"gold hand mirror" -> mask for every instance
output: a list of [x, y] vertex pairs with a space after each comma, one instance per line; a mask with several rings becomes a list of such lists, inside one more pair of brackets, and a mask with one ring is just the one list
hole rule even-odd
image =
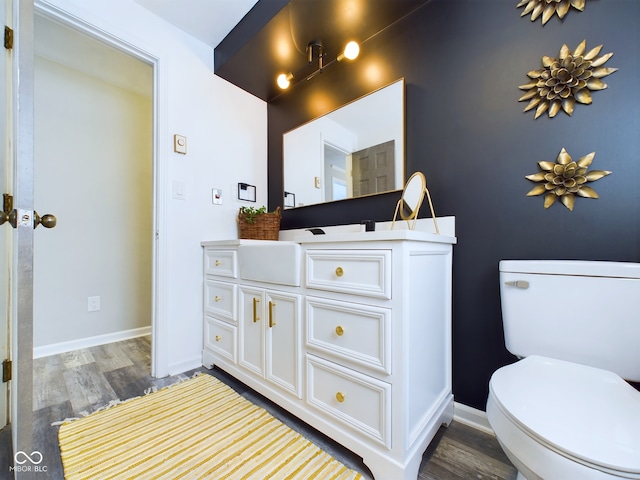
[[426, 194], [429, 203], [431, 214], [434, 224], [436, 234], [439, 234], [439, 231], [435, 214], [430, 195], [426, 185], [426, 178], [424, 174], [420, 172], [415, 172], [408, 180], [405, 185], [401, 198], [397, 203], [391, 228], [394, 228], [396, 219], [399, 213], [401, 219], [407, 221], [408, 229], [414, 230], [420, 208]]

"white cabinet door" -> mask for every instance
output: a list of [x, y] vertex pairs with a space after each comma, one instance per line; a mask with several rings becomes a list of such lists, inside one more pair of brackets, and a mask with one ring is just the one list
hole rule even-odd
[[300, 295], [268, 290], [240, 285], [239, 293], [239, 364], [252, 372], [301, 398], [301, 345], [300, 321], [301, 301]]
[[262, 377], [264, 376], [264, 364], [265, 354], [263, 326], [264, 322], [264, 312], [265, 294], [263, 289], [259, 289], [243, 286], [239, 286], [239, 364], [245, 368]]
[[300, 386], [301, 382], [300, 349], [301, 342], [300, 331], [300, 296], [273, 291], [266, 291], [266, 311], [265, 331], [266, 348], [266, 363], [267, 369], [265, 375], [268, 380], [293, 393], [301, 399]]

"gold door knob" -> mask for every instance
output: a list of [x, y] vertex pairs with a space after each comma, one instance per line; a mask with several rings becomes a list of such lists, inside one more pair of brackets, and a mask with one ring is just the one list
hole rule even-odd
[[336, 399], [339, 403], [343, 403], [345, 399], [345, 395], [341, 392], [337, 392], [336, 395]]
[[215, 302], [219, 302], [223, 299], [219, 296], [217, 295], [214, 297], [215, 301]]
[[335, 329], [335, 331], [338, 336], [342, 336], [344, 334], [344, 330], [342, 326], [337, 326]]
[[221, 336], [217, 335], [215, 337], [216, 342], [219, 342], [222, 338]]
[[337, 267], [335, 271], [336, 276], [341, 277], [343, 276], [344, 272], [343, 268], [341, 267]]
[[220, 266], [222, 263], [220, 260], [215, 260], [215, 266]]
[[41, 217], [35, 210], [34, 213], [34, 230], [39, 224], [46, 228], [53, 228], [57, 225], [57, 220], [55, 216], [51, 214], [46, 214]]

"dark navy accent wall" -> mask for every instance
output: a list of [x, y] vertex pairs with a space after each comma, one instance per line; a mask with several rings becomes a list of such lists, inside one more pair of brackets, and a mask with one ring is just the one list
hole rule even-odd
[[[282, 134], [297, 125], [401, 77], [406, 79], [406, 127], [407, 175], [418, 170], [426, 174], [437, 214], [456, 216], [458, 243], [454, 248], [453, 309], [454, 394], [457, 401], [484, 410], [490, 375], [497, 368], [514, 360], [504, 347], [499, 296], [498, 263], [501, 259], [567, 259], [640, 261], [640, 3], [636, 0], [589, 0], [583, 13], [572, 9], [562, 22], [556, 16], [545, 25], [522, 18], [514, 0], [433, 0], [362, 46], [361, 58], [354, 63], [333, 65], [319, 76], [268, 102], [269, 208], [282, 204]], [[593, 105], [577, 105], [572, 118], [560, 112], [556, 118], [534, 118], [533, 112], [521, 113], [527, 102], [517, 102], [528, 71], [540, 68], [542, 55], [557, 56], [563, 43], [572, 50], [585, 38], [588, 50], [603, 43], [602, 53], [615, 52], [606, 65], [620, 70], [603, 79], [610, 88], [593, 93]], [[595, 150], [596, 154], [591, 169], [612, 170], [612, 174], [592, 184], [601, 197], [597, 200], [578, 198], [572, 213], [558, 202], [545, 211], [542, 197], [525, 197], [534, 184], [523, 177], [538, 172], [537, 161], [554, 161], [563, 146], [575, 160]], [[283, 228], [352, 223], [367, 218], [391, 220], [398, 193], [284, 211]], [[559, 322], [572, 314], [572, 305], [589, 298], [566, 298], [561, 291], [538, 306], [541, 315], [554, 315]]]

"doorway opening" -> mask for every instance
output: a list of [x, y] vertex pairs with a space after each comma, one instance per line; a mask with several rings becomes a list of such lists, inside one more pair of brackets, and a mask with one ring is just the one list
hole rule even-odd
[[36, 232], [34, 254], [34, 354], [38, 357], [119, 341], [137, 336], [152, 335], [150, 373], [154, 376], [165, 376], [159, 362], [157, 320], [160, 310], [157, 303], [160, 225], [158, 207], [159, 164], [157, 152], [158, 59], [48, 6], [36, 5], [34, 24], [34, 204], [58, 217], [58, 225], [50, 232]]

